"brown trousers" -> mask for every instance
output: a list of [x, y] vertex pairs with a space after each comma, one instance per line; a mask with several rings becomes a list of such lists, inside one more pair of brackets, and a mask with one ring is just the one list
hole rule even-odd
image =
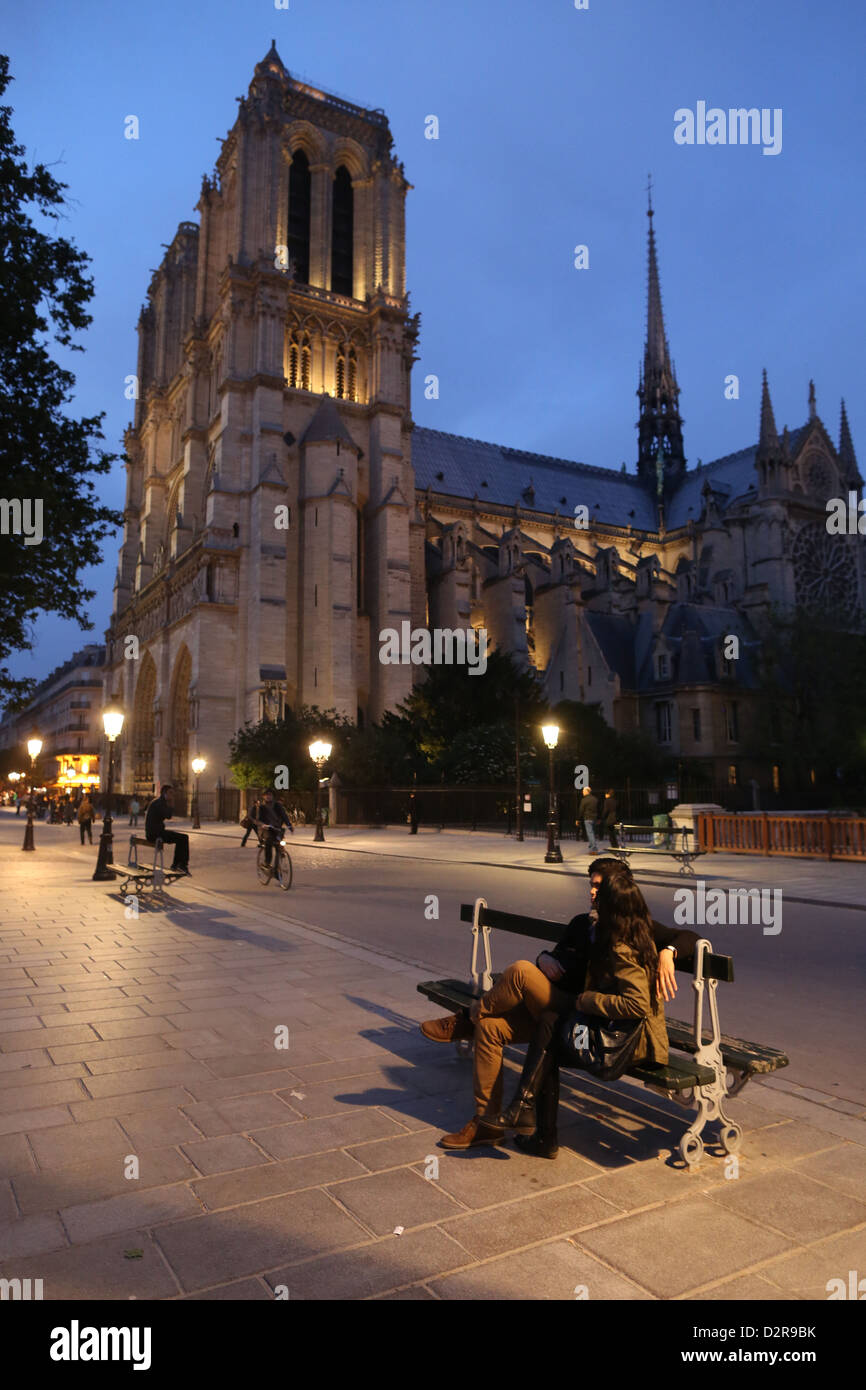
[[533, 962], [522, 960], [507, 967], [493, 988], [482, 997], [479, 1021], [475, 1030], [474, 1083], [475, 1115], [490, 1119], [502, 1111], [503, 1069], [503, 1048], [510, 1044], [530, 1041], [534, 1032], [537, 1018], [547, 1009], [563, 1010], [573, 1004], [573, 997], [558, 989]]

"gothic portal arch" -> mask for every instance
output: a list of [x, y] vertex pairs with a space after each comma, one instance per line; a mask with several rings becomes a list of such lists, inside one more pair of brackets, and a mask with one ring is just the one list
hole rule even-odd
[[136, 792], [151, 792], [154, 780], [154, 703], [156, 695], [157, 674], [155, 662], [149, 651], [145, 651], [141, 661], [134, 697], [132, 731], [134, 788]]
[[192, 660], [188, 648], [184, 644], [177, 655], [171, 685], [169, 716], [169, 734], [171, 781], [176, 787], [186, 787], [189, 780], [188, 762], [189, 758], [190, 690]]

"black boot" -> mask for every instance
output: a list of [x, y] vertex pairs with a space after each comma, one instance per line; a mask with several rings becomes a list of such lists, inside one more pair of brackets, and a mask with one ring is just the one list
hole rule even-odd
[[515, 1134], [515, 1142], [522, 1152], [534, 1156], [555, 1159], [559, 1153], [557, 1123], [559, 1097], [559, 1065], [552, 1065], [548, 1071], [536, 1101], [536, 1111], [537, 1127], [535, 1133], [530, 1136]]
[[540, 1021], [528, 1049], [518, 1089], [509, 1107], [498, 1116], [495, 1123], [504, 1127], [526, 1131], [531, 1123], [531, 1113], [535, 1106], [536, 1098], [541, 1092], [548, 1073], [553, 1063], [553, 1055], [548, 1046], [551, 1040], [551, 1030]]

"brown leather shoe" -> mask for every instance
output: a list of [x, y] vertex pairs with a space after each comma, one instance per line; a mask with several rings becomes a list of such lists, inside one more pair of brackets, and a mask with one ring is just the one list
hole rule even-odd
[[460, 1150], [478, 1146], [500, 1144], [504, 1138], [504, 1130], [485, 1121], [480, 1116], [475, 1116], [459, 1131], [452, 1134], [444, 1135], [439, 1142], [439, 1146], [448, 1149]]
[[455, 1014], [442, 1019], [425, 1022], [420, 1024], [420, 1030], [425, 1037], [436, 1042], [447, 1043], [474, 1038], [474, 1027], [466, 1016], [462, 1014]]

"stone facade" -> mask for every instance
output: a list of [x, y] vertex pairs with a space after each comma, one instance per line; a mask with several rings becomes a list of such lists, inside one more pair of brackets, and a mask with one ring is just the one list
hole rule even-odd
[[303, 702], [373, 722], [407, 695], [418, 668], [379, 663], [379, 632], [402, 625], [486, 628], [489, 642], [539, 671], [550, 697], [594, 702], [619, 729], [645, 728], [673, 757], [704, 761], [716, 777], [769, 775], [769, 761], [737, 769], [738, 750], [749, 743], [758, 692], [754, 657], [773, 607], [829, 596], [857, 624], [865, 595], [862, 537], [828, 537], [825, 501], [862, 486], [844, 408], [838, 445], [819, 419], [811, 390], [807, 423], [778, 437], [765, 376], [758, 444], [703, 466], [686, 468], [676, 380], [663, 323], [652, 208], [649, 212], [647, 339], [640, 382], [637, 469], [631, 475], [412, 426], [409, 381], [419, 329], [405, 290], [404, 178], [383, 112], [362, 109], [293, 79], [272, 47], [256, 72], [198, 204], [200, 223], [182, 223], [153, 278], [140, 321], [135, 420], [127, 434], [128, 490], [107, 662], [106, 693], [122, 700], [129, 715], [119, 751], [122, 790], [189, 780], [189, 758], [199, 751], [209, 760], [205, 783], [227, 778], [227, 740], [241, 725]]

